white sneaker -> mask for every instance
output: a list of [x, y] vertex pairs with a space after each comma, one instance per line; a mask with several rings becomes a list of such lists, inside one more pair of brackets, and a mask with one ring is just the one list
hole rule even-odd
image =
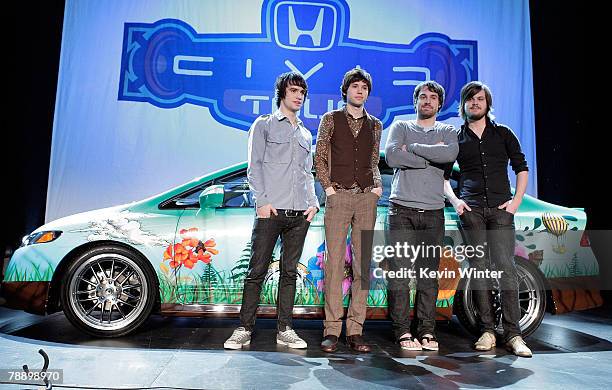
[[511, 352], [516, 355], [522, 357], [532, 357], [532, 352], [527, 346], [521, 336], [515, 336], [509, 340], [506, 344], [506, 348]]
[[277, 344], [285, 345], [290, 348], [294, 348], [301, 349], [307, 348], [307, 343], [297, 335], [295, 331], [291, 327], [287, 327], [285, 331], [279, 331], [277, 334]]
[[244, 346], [250, 344], [251, 338], [251, 331], [246, 330], [244, 327], [239, 327], [233, 331], [232, 336], [225, 341], [224, 346], [225, 349], [230, 349], [235, 350], [240, 349]]
[[474, 348], [479, 351], [488, 351], [495, 347], [496, 345], [496, 336], [492, 333], [487, 331], [482, 334], [478, 340], [474, 345]]

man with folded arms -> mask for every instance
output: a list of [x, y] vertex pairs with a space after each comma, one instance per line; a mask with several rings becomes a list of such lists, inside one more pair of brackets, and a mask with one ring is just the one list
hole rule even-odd
[[395, 169], [392, 183], [386, 233], [388, 242], [405, 242], [413, 246], [438, 248], [412, 259], [394, 257], [389, 259], [392, 269], [398, 270], [415, 266], [417, 287], [415, 303], [416, 337], [412, 335], [410, 315], [410, 287], [408, 278], [388, 278], [388, 306], [395, 337], [403, 350], [438, 350], [438, 343], [435, 336], [435, 321], [438, 290], [438, 279], [431, 277], [421, 277], [420, 270], [438, 271], [444, 234], [444, 171], [451, 169], [458, 152], [457, 135], [453, 126], [436, 121], [437, 114], [443, 106], [445, 93], [443, 87], [435, 81], [425, 81], [415, 87], [413, 99], [418, 119], [409, 121], [399, 120], [392, 124], [385, 149], [387, 165]]

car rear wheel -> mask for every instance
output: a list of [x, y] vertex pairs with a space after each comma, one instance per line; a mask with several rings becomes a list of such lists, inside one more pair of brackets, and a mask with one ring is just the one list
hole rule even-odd
[[71, 263], [61, 283], [61, 302], [64, 313], [73, 325], [85, 332], [96, 337], [117, 337], [130, 333], [141, 325], [149, 316], [154, 306], [157, 292], [156, 276], [142, 257], [125, 248], [107, 245], [91, 249], [82, 254]]
[[[543, 276], [535, 265], [520, 257], [515, 257], [519, 286], [519, 303], [521, 314], [519, 325], [524, 338], [530, 335], [540, 326], [544, 316], [546, 307], [546, 291]], [[477, 310], [473, 299], [473, 290], [469, 279], [463, 278], [460, 283], [454, 298], [454, 311], [462, 325], [474, 335], [480, 336], [480, 329]], [[494, 283], [495, 287], [492, 292], [495, 317], [496, 330], [499, 335], [503, 334], [501, 301], [499, 292], [497, 288], [498, 283]]]

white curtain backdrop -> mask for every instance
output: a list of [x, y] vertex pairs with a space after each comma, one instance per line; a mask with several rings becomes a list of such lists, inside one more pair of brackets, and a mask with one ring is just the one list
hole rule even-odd
[[[412, 119], [410, 82], [417, 82], [426, 77], [445, 80], [448, 96], [456, 96], [464, 81], [478, 79], [488, 84], [493, 91], [496, 120], [511, 127], [519, 137], [531, 171], [528, 193], [536, 195], [536, 160], [531, 51], [528, 1], [430, 0], [426, 1], [312, 0], [304, 4], [298, 1], [256, 0], [117, 0], [95, 1], [67, 0], [66, 4], [52, 144], [46, 214], [47, 222], [69, 214], [138, 200], [173, 187], [211, 171], [246, 159], [247, 126], [256, 115], [271, 111], [274, 76], [293, 67], [307, 74], [312, 100], [309, 112], [300, 114], [315, 134], [318, 114], [325, 112], [327, 99], [337, 103], [342, 73], [358, 64], [374, 75], [374, 89], [367, 106], [369, 112], [386, 118], [385, 128], [395, 119]], [[446, 107], [444, 121], [460, 126], [455, 107]], [[441, 56], [448, 64], [438, 64], [437, 49], [451, 53]], [[412, 80], [394, 85], [392, 76]], [[206, 76], [207, 69], [213, 69], [213, 75]], [[174, 43], [163, 46], [163, 39]], [[299, 31], [316, 31], [309, 35]]]

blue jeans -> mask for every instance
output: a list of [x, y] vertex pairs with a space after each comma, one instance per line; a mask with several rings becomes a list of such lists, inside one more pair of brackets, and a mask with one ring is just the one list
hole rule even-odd
[[[516, 267], [514, 262], [515, 234], [514, 215], [497, 207], [489, 208], [471, 207], [472, 211], [465, 211], [460, 217], [461, 227], [466, 238], [468, 244], [474, 246], [486, 244], [487, 250], [484, 256], [473, 256], [470, 260], [470, 267], [480, 271], [490, 269], [491, 263], [495, 265], [496, 271], [503, 271], [499, 279], [501, 295], [502, 321], [505, 341], [522, 334], [519, 327], [520, 311], [518, 296], [518, 281]], [[493, 309], [490, 280], [482, 278], [475, 278], [471, 280], [474, 302], [478, 311], [481, 324], [481, 330], [495, 333], [495, 321]]]

